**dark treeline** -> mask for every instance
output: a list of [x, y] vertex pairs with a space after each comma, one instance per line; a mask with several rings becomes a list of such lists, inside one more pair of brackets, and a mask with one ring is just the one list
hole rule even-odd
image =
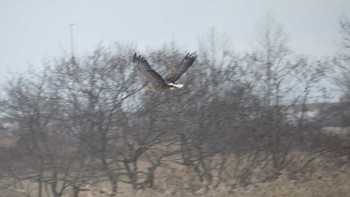
[[[15, 77], [5, 84], [1, 101], [2, 135], [15, 139], [15, 144], [9, 147], [0, 147], [0, 188], [15, 191], [25, 196], [33, 195], [31, 191], [25, 190], [25, 182], [35, 184], [37, 197], [45, 196], [46, 189], [54, 196], [61, 196], [68, 191], [74, 196], [78, 196], [86, 185], [95, 185], [108, 182], [111, 196], [117, 195], [120, 184], [129, 184], [135, 191], [144, 188], [158, 188], [158, 170], [169, 168], [173, 165], [182, 166], [191, 170], [196, 181], [208, 188], [228, 179], [233, 181], [232, 187], [245, 186], [258, 182], [272, 181], [278, 178], [282, 171], [286, 171], [292, 179], [303, 180], [307, 178], [301, 172], [319, 156], [329, 155], [333, 159], [348, 154], [342, 143], [343, 138], [326, 136], [309, 128], [303, 113], [299, 114], [291, 113], [297, 106], [303, 108], [321, 91], [320, 82], [330, 77], [329, 72], [331, 67], [337, 66], [337, 76], [333, 78], [345, 89], [343, 99], [348, 102], [350, 90], [349, 79], [349, 51], [350, 23], [344, 16], [340, 22], [344, 41], [344, 51], [331, 58], [320, 60], [311, 60], [306, 56], [296, 55], [288, 47], [288, 42], [281, 26], [270, 18], [261, 25], [258, 33], [259, 39], [254, 50], [244, 53], [236, 53], [212, 31], [200, 45], [195, 63], [179, 80], [186, 86], [179, 91], [162, 93], [145, 90], [145, 79], [135, 68], [130, 60], [136, 50], [134, 46], [119, 44], [108, 47], [99, 47], [93, 52], [85, 56], [77, 57], [64, 57], [45, 63], [45, 68], [39, 72], [30, 72], [22, 76]], [[159, 73], [178, 63], [187, 52], [177, 47], [164, 47], [143, 54]], [[296, 164], [293, 156], [297, 151], [307, 155], [300, 163]], [[257, 178], [253, 172], [257, 169], [262, 169], [261, 175]]]

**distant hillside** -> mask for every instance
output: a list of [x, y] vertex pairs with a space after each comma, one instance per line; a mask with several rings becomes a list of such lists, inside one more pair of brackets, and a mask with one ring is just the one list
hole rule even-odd
[[335, 103], [312, 103], [296, 105], [289, 109], [289, 113], [292, 120], [296, 120], [301, 118], [310, 126], [321, 128], [322, 127], [346, 127], [350, 126], [350, 102], [339, 102]]

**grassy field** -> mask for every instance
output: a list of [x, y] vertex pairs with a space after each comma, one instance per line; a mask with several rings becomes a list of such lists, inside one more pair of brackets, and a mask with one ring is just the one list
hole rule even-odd
[[[330, 162], [325, 158], [320, 157], [312, 162], [304, 169], [300, 171], [292, 177], [288, 171], [283, 171], [276, 180], [263, 182], [259, 181], [259, 177], [266, 173], [263, 171], [269, 169], [255, 169], [252, 175], [253, 179], [252, 183], [247, 186], [240, 186], [235, 179], [233, 179], [228, 176], [223, 176], [219, 182], [215, 170], [211, 172], [214, 176], [213, 184], [205, 188], [205, 183], [199, 182], [194, 172], [190, 169], [176, 165], [172, 165], [172, 168], [162, 168], [157, 171], [155, 186], [153, 189], [148, 188], [134, 191], [130, 185], [119, 183], [117, 196], [126, 197], [167, 197], [174, 196], [183, 197], [192, 196], [215, 197], [239, 197], [243, 196], [248, 197], [278, 197], [282, 196], [295, 197], [307, 197], [311, 196], [326, 197], [333, 197], [337, 196], [342, 197], [350, 196], [350, 167], [348, 164], [339, 166], [335, 163]], [[80, 197], [104, 197], [108, 196], [109, 187], [107, 183], [101, 183], [98, 185], [88, 185], [83, 188], [85, 191], [80, 192]], [[12, 192], [7, 189], [1, 190], [0, 197], [16, 197], [25, 196], [25, 192], [29, 196], [37, 196], [36, 185], [27, 182], [22, 184], [26, 189], [22, 194], [19, 192]], [[63, 196], [67, 197], [71, 196], [71, 192], [68, 188]], [[228, 169], [227, 173], [233, 175], [235, 173], [233, 169]], [[48, 192], [44, 192], [45, 197], [53, 196]], [[299, 158], [302, 162], [302, 157]]]

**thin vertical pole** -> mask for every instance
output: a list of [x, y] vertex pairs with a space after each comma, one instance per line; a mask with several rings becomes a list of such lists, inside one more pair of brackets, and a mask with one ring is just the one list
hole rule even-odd
[[71, 51], [72, 58], [74, 58], [74, 42], [73, 33], [73, 29], [74, 23], [71, 23], [70, 26], [70, 37]]

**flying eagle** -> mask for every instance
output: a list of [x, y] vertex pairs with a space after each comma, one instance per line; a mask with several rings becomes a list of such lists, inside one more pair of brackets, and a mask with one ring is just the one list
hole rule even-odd
[[178, 65], [170, 69], [168, 73], [166, 74], [164, 78], [154, 70], [151, 67], [147, 60], [142, 57], [142, 56], [135, 53], [133, 57], [133, 63], [135, 63], [139, 71], [143, 74], [156, 90], [163, 91], [171, 90], [170, 91], [176, 90], [183, 87], [183, 84], [175, 84], [175, 83], [187, 70], [193, 63], [195, 61], [196, 57], [195, 53], [190, 54], [189, 52]]

